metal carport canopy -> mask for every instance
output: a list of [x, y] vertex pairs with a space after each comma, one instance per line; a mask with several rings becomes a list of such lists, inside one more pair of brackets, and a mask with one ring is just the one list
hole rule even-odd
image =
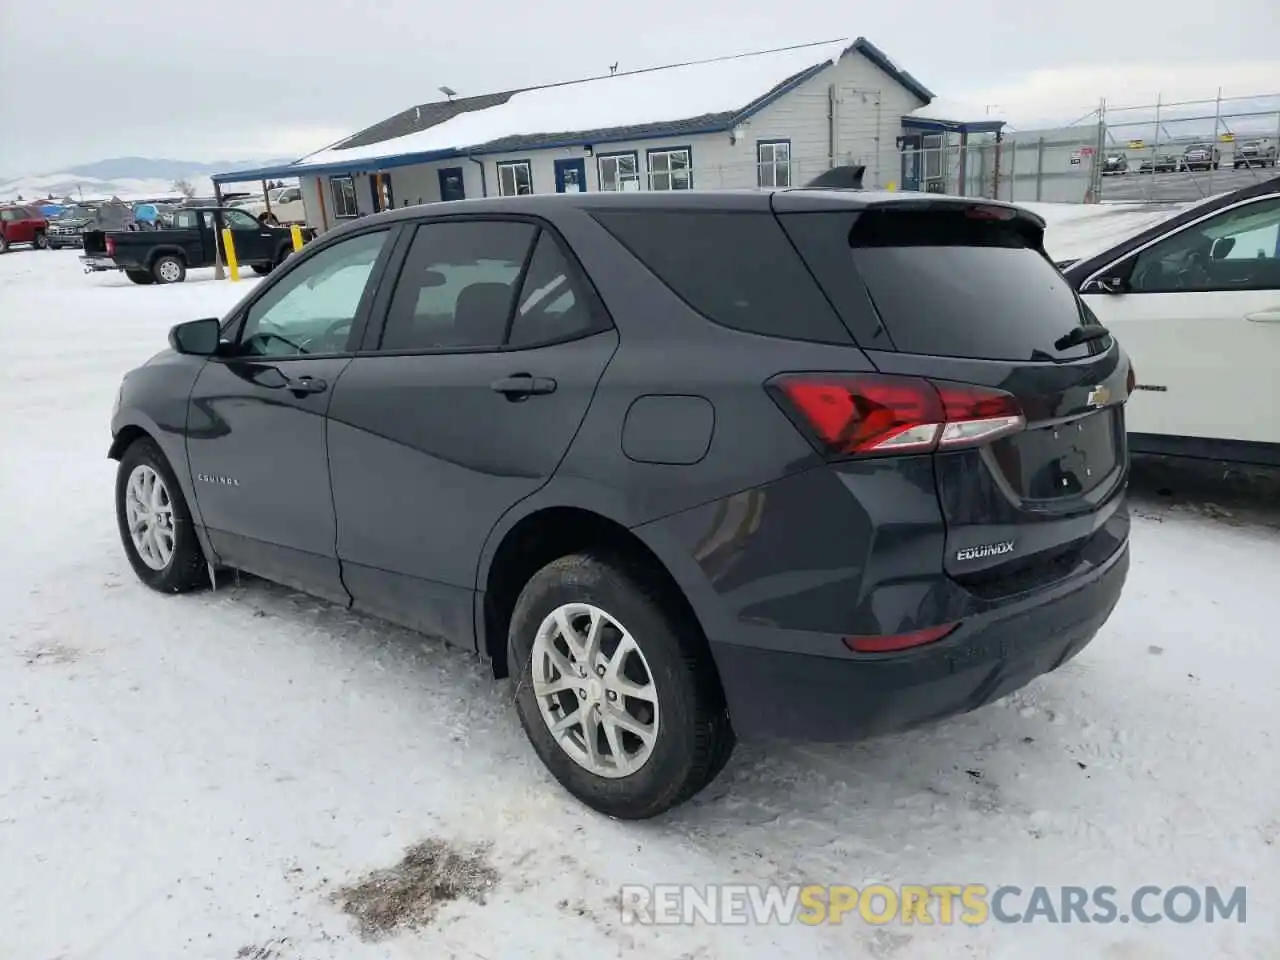
[[365, 158], [342, 162], [308, 165], [299, 163], [216, 173], [210, 179], [216, 184], [241, 183], [285, 177], [295, 178], [341, 174], [365, 173], [453, 158], [464, 157], [471, 151], [452, 149], [375, 158]]

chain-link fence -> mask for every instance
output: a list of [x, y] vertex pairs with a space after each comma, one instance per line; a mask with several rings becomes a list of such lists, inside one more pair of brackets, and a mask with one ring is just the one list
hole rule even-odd
[[1098, 198], [1110, 200], [1192, 200], [1240, 188], [1255, 181], [1275, 176], [1280, 143], [1280, 94], [1206, 100], [1119, 107], [1102, 105], [1097, 123], [1104, 135], [1099, 159], [1094, 166]]
[[1077, 122], [1063, 127], [1037, 130], [1007, 130], [998, 138], [993, 134], [970, 135], [967, 140], [950, 131], [916, 138], [904, 138], [895, 160], [902, 167], [898, 189], [979, 196], [1018, 202], [1177, 201], [1198, 199], [1279, 175], [1277, 162], [1280, 145], [1280, 94], [1124, 107], [1108, 107], [1105, 102]]

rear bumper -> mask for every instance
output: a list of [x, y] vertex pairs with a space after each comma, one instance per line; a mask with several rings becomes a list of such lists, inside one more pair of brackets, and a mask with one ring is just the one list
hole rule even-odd
[[102, 271], [123, 269], [113, 259], [97, 256], [80, 256], [80, 260], [87, 271]]
[[735, 730], [740, 736], [769, 735], [828, 741], [854, 740], [901, 730], [975, 709], [1018, 689], [1036, 677], [1055, 669], [1084, 649], [1107, 620], [1120, 597], [1130, 564], [1127, 540], [1104, 562], [1081, 575], [964, 622], [952, 636], [916, 650], [890, 655], [833, 657], [711, 642]]

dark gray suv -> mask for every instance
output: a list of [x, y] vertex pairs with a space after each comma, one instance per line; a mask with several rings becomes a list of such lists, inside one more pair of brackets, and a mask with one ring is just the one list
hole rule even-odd
[[436, 203], [361, 219], [322, 236], [261, 282], [228, 316], [175, 326], [168, 349], [126, 376], [112, 421], [118, 520], [124, 548], [140, 579], [160, 591], [193, 590], [223, 567], [242, 569], [443, 638], [490, 660], [496, 676], [513, 677], [517, 710], [534, 749], [566, 789], [597, 810], [626, 819], [655, 815], [699, 791], [725, 764], [737, 735], [767, 733], [837, 740], [888, 732], [980, 706], [1063, 664], [1091, 640], [1118, 601], [1128, 568], [1127, 459], [1123, 406], [1134, 383], [1129, 361], [1043, 253], [1043, 220], [1014, 206], [946, 197], [798, 189], [773, 192], [592, 194]]

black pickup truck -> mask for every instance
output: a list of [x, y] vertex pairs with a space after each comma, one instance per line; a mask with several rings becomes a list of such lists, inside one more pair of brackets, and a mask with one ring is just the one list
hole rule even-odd
[[[264, 225], [243, 211], [225, 207], [208, 206], [177, 209], [173, 214], [173, 226], [169, 229], [141, 231], [88, 231], [83, 234], [84, 253], [80, 258], [86, 271], [121, 270], [136, 284], [183, 282], [188, 268], [214, 266], [222, 228], [231, 229], [237, 262], [259, 274], [266, 274], [292, 252], [292, 237], [288, 229]], [[304, 239], [311, 239], [316, 231], [304, 228]]]

